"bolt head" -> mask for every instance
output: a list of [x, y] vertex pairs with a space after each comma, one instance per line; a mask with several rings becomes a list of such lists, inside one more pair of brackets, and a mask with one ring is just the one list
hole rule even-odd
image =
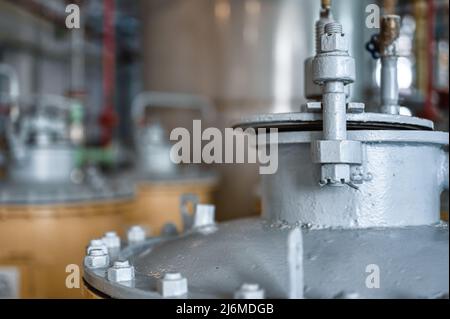
[[343, 34], [335, 33], [331, 33], [333, 34], [325, 34], [321, 36], [320, 51], [326, 53], [339, 51], [342, 52], [347, 52], [348, 50], [348, 42], [346, 36]]
[[89, 246], [88, 245], [86, 252], [88, 256], [92, 250], [101, 250], [106, 254], [108, 254], [108, 248], [103, 241], [103, 239], [93, 239], [92, 241], [91, 239]]
[[185, 295], [188, 291], [187, 279], [183, 277], [180, 273], [166, 273], [163, 278], [159, 280], [157, 285], [159, 293], [164, 297], [176, 297], [180, 296]]
[[312, 157], [314, 163], [326, 164], [358, 164], [362, 163], [362, 151], [361, 142], [357, 141], [347, 140], [319, 140], [313, 142], [311, 147]]
[[102, 239], [104, 245], [108, 248], [120, 248], [121, 245], [120, 238], [117, 234], [116, 232], [106, 232]]
[[109, 256], [106, 252], [106, 255], [103, 250], [99, 249], [92, 249], [86, 257], [85, 255], [84, 261], [84, 265], [88, 268], [92, 269], [103, 268], [107, 267], [109, 264]]
[[129, 243], [133, 244], [145, 241], [146, 237], [146, 230], [141, 226], [136, 225], [131, 227], [130, 228], [127, 233], [127, 238]]
[[130, 264], [128, 260], [124, 261], [118, 261], [114, 262], [113, 266], [108, 269], [107, 274], [107, 279], [112, 282], [121, 282], [130, 281], [134, 279], [135, 277], [135, 272], [134, 267]]

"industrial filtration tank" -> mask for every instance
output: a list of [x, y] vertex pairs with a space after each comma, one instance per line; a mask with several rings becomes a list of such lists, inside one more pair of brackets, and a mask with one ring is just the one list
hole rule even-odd
[[[143, 15], [142, 53], [144, 88], [153, 91], [184, 92], [206, 96], [213, 100], [217, 115], [214, 126], [220, 129], [227, 127], [238, 118], [256, 113], [285, 112], [298, 111], [305, 99], [302, 88], [304, 84], [303, 72], [305, 59], [314, 53], [314, 22], [321, 3], [317, 0], [198, 0], [194, 1], [176, 0], [167, 1], [147, 0], [140, 3]], [[238, 165], [220, 165], [216, 168], [221, 176], [216, 198], [217, 220], [224, 220], [259, 215], [260, 209], [257, 166], [246, 163]], [[364, 23], [366, 16], [364, 9], [374, 1], [368, 0], [353, 1], [335, 1], [333, 9], [346, 29], [355, 28], [351, 41], [351, 51], [357, 62], [359, 81], [352, 85], [352, 94], [360, 99], [372, 84], [372, 69], [369, 56], [361, 44], [374, 30], [355, 26]]]
[[150, 123], [146, 120], [147, 110], [163, 109], [192, 110], [202, 111], [202, 113], [210, 112], [212, 108], [207, 99], [201, 97], [186, 94], [157, 92], [143, 92], [136, 97], [132, 106], [135, 131], [135, 140], [137, 155], [136, 171], [134, 173], [134, 179], [137, 185], [136, 209], [129, 211], [125, 216], [127, 224], [139, 224], [155, 235], [159, 235], [164, 230], [182, 230], [182, 215], [179, 210], [184, 197], [196, 197], [195, 201], [210, 203], [214, 201], [214, 193], [217, 182], [217, 178], [214, 173], [192, 166], [181, 167], [174, 163], [170, 159], [171, 144], [162, 124], [156, 121]]
[[9, 126], [8, 133], [9, 154], [6, 178], [0, 182], [0, 298], [61, 298], [82, 297], [81, 289], [66, 287], [66, 278], [73, 269], [70, 265], [80, 265], [80, 259], [85, 253], [85, 245], [88, 240], [102, 235], [108, 230], [119, 231], [123, 221], [122, 215], [133, 208], [133, 188], [119, 181], [105, 179], [94, 167], [80, 168], [77, 148], [68, 137], [67, 113], [72, 101], [58, 97], [42, 96], [37, 98], [35, 111], [22, 114], [15, 127]]
[[[318, 100], [308, 102], [299, 113], [272, 114], [255, 116], [238, 124], [242, 128], [272, 128], [258, 142], [258, 147], [271, 146], [278, 152], [278, 169], [274, 174], [262, 176], [263, 218], [244, 219], [219, 224], [214, 221], [214, 206], [197, 205], [195, 214], [182, 235], [123, 241], [121, 250], [112, 251], [93, 245], [85, 258], [85, 283], [92, 295], [116, 298], [412, 298], [449, 298], [449, 239], [448, 224], [439, 220], [440, 193], [448, 186], [448, 133], [434, 131], [432, 122], [419, 118], [399, 115], [394, 89], [390, 101], [382, 84], [382, 113], [365, 113], [363, 103], [347, 102], [345, 87], [355, 80], [355, 64], [348, 52], [346, 36], [339, 23], [328, 20], [317, 29], [320, 42], [308, 76], [323, 89]], [[395, 78], [384, 79], [393, 85]]]

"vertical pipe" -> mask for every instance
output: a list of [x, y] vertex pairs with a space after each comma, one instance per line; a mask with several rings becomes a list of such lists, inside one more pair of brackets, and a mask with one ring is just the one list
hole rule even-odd
[[383, 56], [381, 59], [382, 66], [381, 69], [381, 97], [382, 113], [395, 114], [399, 114], [398, 100], [399, 90], [398, 86], [397, 71], [397, 60], [398, 60], [396, 56]]
[[331, 81], [324, 84], [323, 98], [323, 138], [326, 140], [345, 140], [347, 136], [346, 129], [346, 97], [344, 89], [344, 83], [339, 81]]
[[[77, 92], [84, 91], [85, 87], [85, 61], [84, 50], [85, 34], [84, 27], [83, 14], [84, 13], [80, 12], [80, 28], [71, 30], [70, 35], [71, 33], [71, 92]], [[76, 3], [82, 8], [80, 5], [80, 1], [73, 1]]]
[[114, 99], [115, 73], [115, 52], [116, 48], [115, 43], [115, 29], [114, 22], [115, 0], [104, 0], [103, 34], [103, 85], [104, 103], [102, 113], [100, 116], [100, 121], [102, 128], [102, 132], [101, 141], [103, 145], [108, 144], [112, 137], [113, 129], [115, 122]]
[[381, 19], [380, 42], [381, 64], [381, 112], [389, 114], [399, 114], [398, 98], [399, 92], [397, 73], [397, 63], [398, 59], [397, 46], [397, 42], [400, 32], [400, 17], [396, 15], [384, 15]]

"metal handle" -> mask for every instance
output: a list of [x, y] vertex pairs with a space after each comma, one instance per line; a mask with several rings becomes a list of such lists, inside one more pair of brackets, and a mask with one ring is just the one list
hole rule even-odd
[[134, 124], [137, 124], [144, 114], [145, 110], [148, 108], [170, 108], [192, 110], [200, 110], [204, 116], [208, 111], [212, 109], [212, 103], [205, 97], [196, 95], [180, 93], [158, 92], [150, 91], [148, 92], [143, 92], [136, 96], [132, 104], [132, 117]]

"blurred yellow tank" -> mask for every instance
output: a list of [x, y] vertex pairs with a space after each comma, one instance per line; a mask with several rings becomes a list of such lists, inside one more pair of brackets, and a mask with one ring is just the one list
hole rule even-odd
[[77, 265], [82, 269], [81, 263], [85, 254], [86, 245], [93, 237], [101, 237], [106, 231], [117, 230], [121, 229], [122, 218], [124, 213], [133, 209], [133, 202], [129, 199], [118, 199], [120, 200], [90, 201], [71, 204], [21, 205], [0, 205], [0, 281], [2, 288], [0, 292], [0, 297], [9, 298], [82, 298], [81, 288], [69, 289], [66, 285], [66, 279], [69, 274], [66, 270], [67, 265]]
[[[30, 109], [20, 113], [14, 123], [11, 119], [7, 127], [8, 158], [6, 176], [0, 183], [0, 298], [69, 298], [82, 297], [81, 287], [68, 288], [65, 281], [70, 274], [76, 274], [77, 268], [82, 269], [81, 265], [89, 239], [102, 237], [106, 231], [121, 230], [124, 215], [134, 208], [133, 187], [125, 181], [106, 178], [94, 167], [80, 166], [78, 146], [69, 138], [67, 120], [73, 101], [62, 97], [52, 96], [40, 96], [35, 99], [33, 105]], [[74, 284], [81, 285], [74, 276]]]
[[181, 202], [184, 195], [190, 194], [195, 195], [200, 203], [213, 203], [216, 181], [214, 177], [201, 178], [185, 180], [157, 181], [150, 181], [138, 183], [136, 203], [136, 209], [127, 211], [126, 220], [127, 224], [138, 224], [146, 227], [154, 235], [158, 235], [162, 233], [165, 227], [175, 226], [177, 231], [181, 231], [183, 227], [182, 215], [180, 211]]

